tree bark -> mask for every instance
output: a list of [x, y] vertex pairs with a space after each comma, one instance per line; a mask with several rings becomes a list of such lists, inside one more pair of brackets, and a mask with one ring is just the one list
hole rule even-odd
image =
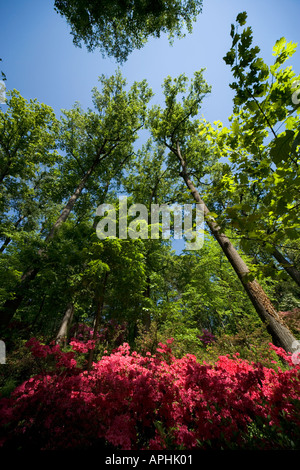
[[66, 311], [61, 324], [60, 328], [56, 337], [56, 343], [60, 345], [66, 345], [66, 341], [68, 333], [68, 331], [72, 321], [74, 312], [74, 304], [70, 302], [67, 307]]
[[202, 205], [204, 212], [204, 216], [211, 233], [215, 237], [240, 280], [246, 292], [262, 321], [267, 324], [267, 328], [272, 337], [274, 344], [283, 348], [287, 352], [293, 352], [292, 343], [297, 340], [286, 326], [273, 306], [270, 300], [260, 285], [257, 280], [249, 281], [246, 276], [251, 272], [248, 267], [226, 235], [220, 232], [220, 229], [212, 216], [210, 216], [210, 212], [206, 205], [200, 196], [189, 176], [185, 162], [181, 154], [178, 142], [176, 148], [171, 149], [178, 159], [181, 165], [182, 170], [181, 175], [196, 202]]
[[96, 158], [91, 166], [85, 174], [76, 189], [72, 195], [69, 199], [66, 205], [62, 211], [60, 215], [56, 221], [53, 225], [50, 231], [45, 240], [47, 243], [53, 238], [55, 233], [58, 229], [67, 219], [75, 204], [86, 184], [90, 176], [98, 164], [100, 160], [100, 154], [99, 152]]

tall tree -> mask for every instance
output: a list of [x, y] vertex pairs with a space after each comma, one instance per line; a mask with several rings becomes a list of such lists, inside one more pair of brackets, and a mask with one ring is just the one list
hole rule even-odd
[[232, 47], [223, 59], [230, 66], [235, 80], [230, 86], [235, 91], [233, 115], [229, 118], [232, 123], [229, 130], [220, 124], [216, 130], [211, 132], [219, 151], [231, 161], [217, 188], [218, 191], [227, 191], [231, 203], [224, 208], [223, 217], [219, 217], [219, 224], [224, 220], [230, 220], [241, 239], [241, 244], [246, 251], [255, 242], [276, 259], [297, 284], [300, 285], [300, 272], [283, 251], [285, 245], [299, 238], [299, 153], [300, 138], [299, 101], [295, 99], [297, 79], [292, 68], [284, 64], [294, 53], [297, 45], [282, 38], [277, 41], [273, 49], [274, 62], [270, 67], [258, 55], [260, 51], [258, 47], [253, 47], [252, 27], [245, 27], [240, 33], [239, 28], [245, 25], [247, 16], [245, 12], [238, 15], [236, 25], [231, 26]]
[[152, 108], [149, 119], [153, 136], [160, 145], [165, 145], [170, 152], [167, 163], [178, 170], [195, 202], [202, 205], [206, 222], [212, 234], [218, 242], [240, 280], [251, 301], [262, 321], [266, 322], [274, 341], [288, 351], [292, 351], [292, 345], [295, 340], [289, 329], [284, 326], [282, 321], [266, 294], [256, 279], [249, 279], [250, 271], [242, 257], [226, 235], [217, 224], [193, 183], [189, 173], [189, 168], [197, 168], [199, 177], [208, 167], [206, 158], [209, 154], [209, 147], [200, 139], [195, 131], [199, 126], [199, 121], [191, 119], [197, 115], [202, 100], [210, 90], [203, 78], [202, 72], [197, 72], [188, 90], [180, 103], [178, 96], [186, 92], [185, 81], [182, 76], [173, 83], [170, 78], [166, 79], [164, 88], [165, 98], [165, 110], [157, 106]]
[[[22, 274], [20, 284], [16, 287], [14, 297], [8, 298], [1, 308], [1, 325], [7, 325], [20, 305], [28, 288], [29, 283], [35, 279], [40, 269], [39, 265], [41, 257], [46, 256], [46, 247], [53, 239], [56, 233], [67, 220], [77, 201], [85, 190], [89, 193], [88, 203], [95, 203], [99, 192], [99, 181], [105, 181], [105, 187], [112, 173], [120, 175], [124, 169], [124, 165], [128, 163], [133, 154], [133, 144], [137, 137], [137, 132], [143, 125], [146, 114], [147, 104], [152, 94], [145, 81], [133, 84], [130, 90], [126, 91], [126, 83], [119, 70], [116, 75], [109, 78], [101, 77], [102, 93], [97, 89], [93, 89], [93, 100], [95, 111], [89, 110], [84, 113], [77, 104], [71, 111], [66, 112], [61, 124], [61, 148], [67, 153], [61, 167], [64, 177], [63, 182], [65, 191], [70, 191], [69, 196], [65, 195], [60, 214], [54, 221], [50, 221], [49, 227], [42, 244], [36, 255], [36, 262]], [[94, 204], [94, 211], [98, 204]]]
[[21, 256], [2, 255], [13, 239], [16, 250], [26, 247], [23, 253], [36, 242], [37, 234], [41, 228], [41, 219], [47, 216], [46, 207], [55, 190], [55, 166], [59, 161], [59, 155], [56, 150], [58, 124], [53, 111], [49, 106], [39, 103], [35, 100], [26, 101], [18, 91], [14, 90], [7, 92], [8, 99], [6, 112], [0, 110], [0, 206], [1, 220], [0, 224], [1, 256], [0, 262], [1, 270], [1, 300], [10, 296], [8, 291], [18, 271], [20, 272], [24, 267]]

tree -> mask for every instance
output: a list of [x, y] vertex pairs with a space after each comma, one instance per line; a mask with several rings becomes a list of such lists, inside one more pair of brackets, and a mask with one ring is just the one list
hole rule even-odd
[[[0, 111], [0, 205], [1, 221], [0, 225], [1, 255], [0, 263], [1, 279], [1, 302], [10, 298], [10, 292], [24, 267], [30, 261], [27, 257], [30, 248], [36, 247], [38, 233], [41, 229], [41, 220], [48, 215], [47, 207], [54, 194], [56, 186], [55, 181], [55, 166], [59, 161], [59, 155], [56, 150], [58, 124], [53, 111], [49, 106], [39, 103], [35, 100], [26, 101], [17, 90], [8, 92], [7, 108], [6, 112]], [[3, 253], [8, 247], [13, 240], [12, 255]]]
[[[143, 204], [147, 207], [151, 220], [148, 220], [148, 239], [144, 240], [144, 253], [145, 261], [146, 283], [144, 292], [145, 300], [143, 325], [148, 331], [152, 321], [155, 317], [157, 304], [161, 302], [167, 291], [170, 286], [166, 280], [166, 276], [168, 276], [169, 264], [173, 264], [171, 252], [171, 244], [170, 239], [162, 237], [162, 226], [159, 222], [158, 233], [159, 239], [151, 239], [152, 228], [151, 224], [156, 222], [152, 221], [151, 212], [151, 205], [156, 204], [160, 206], [176, 202], [178, 193], [180, 189], [169, 168], [164, 166], [164, 149], [156, 147], [150, 138], [144, 146], [137, 152], [137, 156], [132, 165], [130, 173], [124, 177], [123, 184], [125, 190], [132, 195], [133, 202]], [[170, 217], [171, 233], [172, 231], [172, 217]]]
[[193, 23], [202, 8], [202, 0], [96, 0], [55, 0], [55, 10], [66, 18], [74, 38], [74, 42], [78, 47], [83, 41], [90, 51], [99, 48], [103, 54], [114, 57], [118, 62], [123, 62], [134, 49], [139, 49], [144, 46], [150, 36], [159, 37], [161, 33], [168, 32], [171, 38], [175, 36], [182, 37], [184, 26], [191, 33]]
[[230, 118], [231, 126], [228, 130], [220, 123], [215, 131], [209, 130], [219, 152], [228, 158], [230, 162], [220, 180], [211, 190], [211, 194], [226, 190], [229, 202], [218, 219], [220, 224], [229, 222], [241, 240], [241, 245], [246, 252], [256, 244], [261, 252], [266, 252], [275, 258], [279, 267], [284, 269], [299, 286], [300, 276], [299, 268], [289, 260], [285, 247], [299, 238], [299, 223], [298, 219], [299, 199], [299, 138], [300, 134], [299, 105], [294, 98], [297, 80], [291, 67], [283, 67], [296, 50], [296, 44], [289, 43], [283, 38], [277, 41], [273, 49], [274, 63], [270, 67], [258, 55], [260, 49], [252, 44], [253, 40], [251, 27], [246, 27], [239, 33], [239, 27], [244, 26], [247, 18], [246, 12], [237, 16], [237, 24], [231, 26], [232, 47], [223, 59], [230, 66], [235, 80], [230, 86], [235, 92], [233, 114]]
[[202, 205], [206, 222], [211, 232], [221, 247], [236, 273], [262, 321], [266, 323], [274, 341], [284, 347], [287, 351], [291, 351], [292, 345], [295, 340], [289, 329], [284, 326], [282, 321], [266, 294], [256, 279], [251, 279], [250, 270], [242, 257], [226, 235], [220, 228], [196, 189], [189, 174], [189, 168], [197, 168], [199, 177], [203, 176], [204, 171], [208, 171], [209, 149], [203, 140], [198, 137], [194, 130], [199, 127], [199, 121], [190, 119], [197, 115], [201, 101], [210, 90], [203, 78], [202, 72], [197, 72], [190, 86], [187, 95], [182, 98], [182, 104], [177, 97], [186, 92], [185, 87], [186, 78], [181, 77], [172, 83], [170, 78], [166, 79], [164, 87], [165, 99], [165, 110], [157, 106], [150, 110], [149, 120], [153, 136], [159, 145], [164, 145], [169, 151], [167, 163], [176, 168], [186, 185], [190, 194], [196, 202]]
[[34, 280], [39, 272], [41, 260], [46, 256], [46, 248], [69, 217], [75, 205], [85, 189], [87, 196], [87, 205], [84, 209], [89, 213], [94, 212], [97, 206], [97, 199], [102, 192], [100, 186], [106, 187], [111, 178], [117, 179], [123, 171], [133, 154], [133, 144], [137, 137], [137, 132], [143, 125], [146, 115], [147, 104], [152, 94], [145, 81], [133, 84], [128, 93], [125, 89], [126, 83], [119, 70], [114, 77], [107, 78], [103, 76], [99, 78], [102, 84], [102, 94], [98, 89], [93, 89], [93, 99], [95, 111], [89, 110], [84, 113], [77, 104], [71, 111], [66, 111], [61, 123], [60, 144], [66, 155], [61, 164], [62, 180], [62, 189], [70, 193], [63, 193], [60, 215], [46, 224], [47, 231], [39, 249], [35, 255], [34, 261], [30, 268], [26, 266], [21, 278], [21, 282], [15, 289], [15, 295], [8, 298], [2, 307], [1, 324], [7, 325], [20, 305], [28, 288], [30, 282]]
[[56, 339], [57, 344], [64, 345], [66, 344], [66, 341], [70, 326], [72, 322], [74, 311], [74, 305], [73, 303], [69, 303], [68, 305], [62, 321], [61, 325], [57, 334]]
[[[58, 124], [53, 111], [50, 107], [39, 103], [35, 100], [28, 102], [15, 90], [8, 93], [8, 107], [5, 113], [0, 110], [0, 153], [1, 157], [0, 170], [0, 182], [1, 192], [0, 199], [1, 221], [1, 237], [3, 241], [2, 252], [11, 240], [11, 236], [20, 228], [24, 229], [24, 222], [33, 227], [39, 211], [45, 207], [46, 200], [49, 195], [49, 187], [54, 185], [55, 173], [54, 167], [59, 161], [59, 156], [56, 150]], [[50, 186], [48, 182], [52, 178]]]

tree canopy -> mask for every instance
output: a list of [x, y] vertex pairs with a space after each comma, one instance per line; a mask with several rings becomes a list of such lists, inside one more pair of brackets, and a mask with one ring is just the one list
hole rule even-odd
[[202, 9], [202, 0], [99, 0], [95, 1], [83, 0], [55, 0], [55, 10], [63, 16], [71, 27], [71, 31], [76, 45], [85, 44], [90, 51], [99, 48], [104, 55], [113, 56], [118, 62], [124, 62], [134, 49], [141, 49], [151, 36], [158, 37], [163, 33], [168, 33], [170, 39], [176, 36], [181, 38], [184, 34], [184, 28], [191, 33], [193, 23]]

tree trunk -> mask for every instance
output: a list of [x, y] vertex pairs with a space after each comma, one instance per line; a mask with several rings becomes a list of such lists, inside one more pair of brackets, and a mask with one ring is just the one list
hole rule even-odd
[[[0, 327], [5, 329], [13, 317], [16, 311], [19, 307], [26, 293], [29, 283], [34, 280], [39, 271], [38, 267], [35, 268], [30, 268], [22, 275], [20, 284], [16, 289], [16, 296], [12, 299], [8, 299], [2, 306], [0, 310]], [[69, 215], [86, 184], [90, 176], [100, 161], [101, 151], [100, 149], [93, 163], [83, 177], [58, 218], [51, 229], [45, 240], [46, 243], [53, 239], [55, 233], [59, 228], [67, 219]], [[40, 257], [45, 254], [45, 249], [40, 249], [38, 252], [38, 256]]]
[[69, 199], [66, 205], [62, 211], [60, 215], [56, 221], [53, 225], [50, 231], [45, 240], [47, 242], [53, 238], [55, 233], [61, 225], [63, 223], [66, 221], [75, 204], [86, 184], [90, 176], [98, 164], [100, 159], [100, 155], [99, 153], [91, 166], [85, 174], [76, 189], [73, 194]]
[[296, 339], [285, 325], [283, 321], [273, 306], [270, 300], [260, 285], [257, 280], [249, 281], [246, 276], [250, 273], [249, 269], [227, 236], [220, 232], [219, 228], [199, 194], [189, 177], [187, 170], [186, 164], [181, 154], [179, 145], [177, 142], [177, 148], [172, 150], [176, 155], [180, 162], [182, 169], [181, 175], [192, 194], [195, 201], [203, 205], [204, 215], [205, 219], [209, 227], [211, 232], [218, 242], [227, 258], [238, 276], [243, 286], [258, 314], [262, 321], [267, 324], [267, 328], [272, 337], [274, 344], [285, 349], [286, 352], [293, 352], [292, 344]]
[[68, 333], [68, 331], [72, 321], [74, 312], [74, 305], [73, 303], [69, 303], [62, 321], [60, 328], [56, 337], [56, 343], [60, 345], [66, 345], [66, 341]]
[[272, 253], [274, 257], [298, 285], [299, 287], [300, 285], [300, 272], [287, 260], [277, 248], [275, 248]]

